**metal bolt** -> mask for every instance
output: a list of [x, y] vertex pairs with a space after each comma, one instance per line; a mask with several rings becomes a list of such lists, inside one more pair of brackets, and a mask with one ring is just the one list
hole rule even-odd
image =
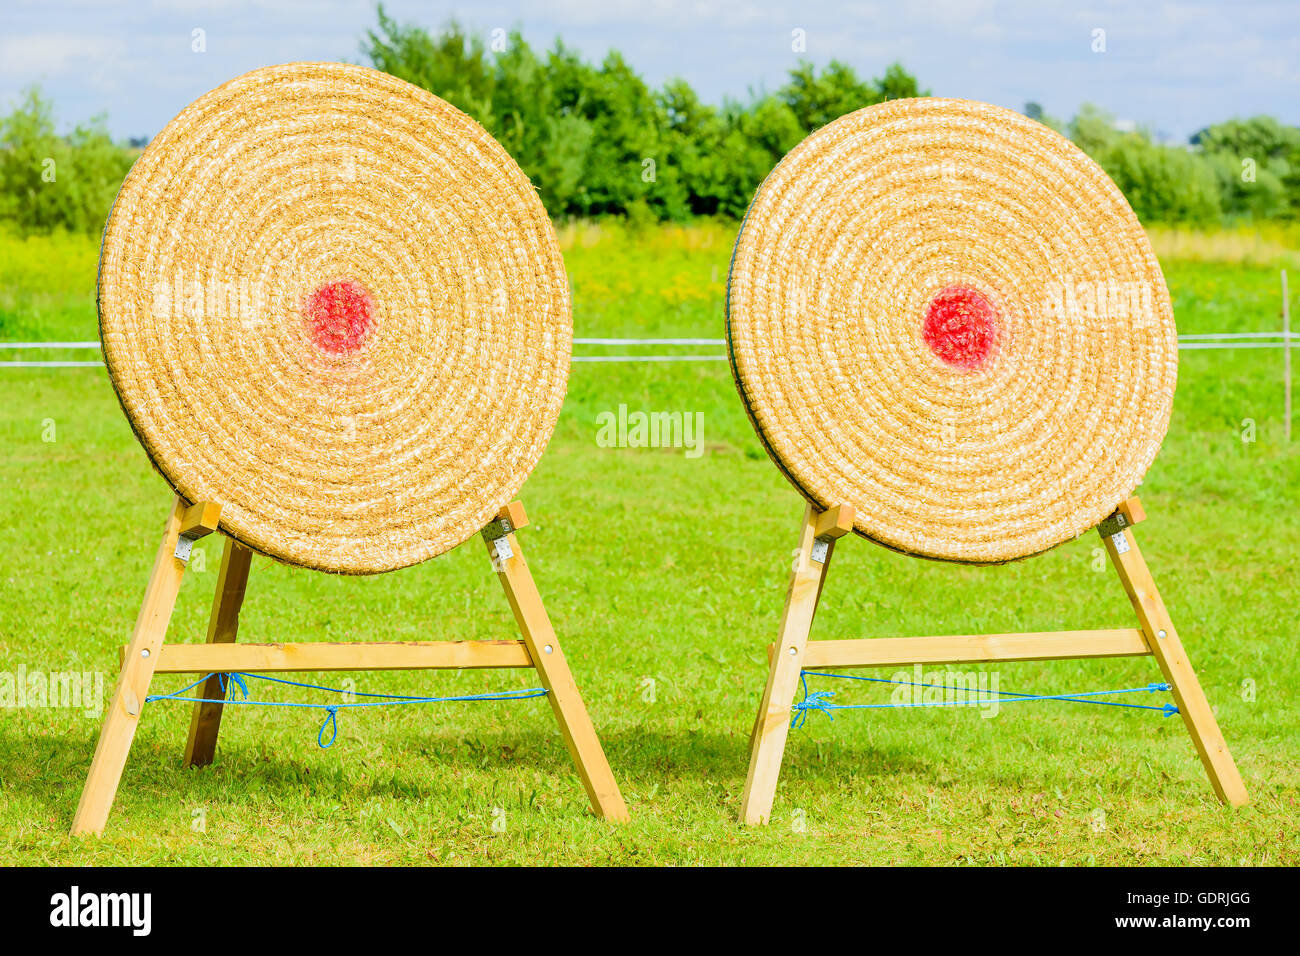
[[1164, 629], [1160, 629], [1157, 634], [1158, 638], [1163, 639], [1167, 637], [1167, 633]]
[[789, 653], [792, 657], [797, 655], [797, 649], [794, 647], [789, 647]]
[[150, 651], [146, 648], [141, 651], [142, 658], [148, 658], [150, 655]]
[[553, 654], [553, 646], [549, 645], [545, 645], [543, 649], [545, 654]]

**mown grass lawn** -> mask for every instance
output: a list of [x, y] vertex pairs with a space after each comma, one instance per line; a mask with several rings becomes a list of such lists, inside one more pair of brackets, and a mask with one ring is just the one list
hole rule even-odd
[[[736, 823], [751, 724], [766, 674], [765, 646], [775, 635], [802, 500], [760, 451], [724, 363], [576, 364], [556, 437], [521, 495], [534, 522], [520, 537], [634, 819], [615, 827], [593, 820], [544, 700], [341, 712], [336, 746], [318, 749], [316, 711], [244, 708], [227, 711], [215, 765], [196, 772], [179, 768], [189, 704], [149, 705], [104, 838], [73, 842], [66, 835], [98, 733], [98, 716], [55, 707], [0, 709], [0, 859], [13, 863], [1136, 864], [1294, 864], [1300, 859], [1295, 568], [1300, 454], [1283, 444], [1280, 351], [1184, 352], [1174, 419], [1161, 455], [1140, 491], [1151, 518], [1137, 532], [1253, 798], [1243, 810], [1218, 806], [1180, 721], [1148, 712], [1048, 702], [1004, 707], [994, 720], [967, 709], [878, 710], [817, 717], [791, 735], [771, 827], [748, 829]], [[102, 369], [0, 370], [0, 583], [0, 671], [100, 671], [106, 699], [141, 597], [170, 494], [135, 443]], [[853, 537], [839, 547], [814, 634], [820, 638], [1131, 626], [1131, 609], [1090, 536], [1023, 563], [984, 569], [909, 559]], [[254, 559], [240, 638], [265, 641], [514, 637], [510, 613], [479, 543], [472, 543], [416, 568], [372, 578], [337, 578]], [[721, 308], [732, 230], [721, 225], [640, 233], [586, 226], [563, 230], [579, 336], [722, 336]], [[0, 240], [0, 340], [93, 340], [95, 240]], [[1182, 332], [1278, 329], [1277, 261], [1204, 262], [1189, 255], [1164, 262]], [[702, 412], [705, 452], [598, 448], [596, 416], [623, 403], [633, 409]], [[1152, 660], [1007, 664], [999, 670], [1003, 690], [1052, 693], [1142, 685], [1159, 677]], [[357, 690], [457, 694], [534, 685], [531, 673], [355, 674]], [[182, 589], [169, 640], [202, 641], [221, 547], [209, 538]], [[888, 700], [887, 689], [836, 687], [840, 700]], [[279, 699], [320, 699], [254, 683], [253, 693]], [[180, 688], [184, 678], [161, 676], [154, 690]], [[337, 687], [341, 675], [303, 675]]]

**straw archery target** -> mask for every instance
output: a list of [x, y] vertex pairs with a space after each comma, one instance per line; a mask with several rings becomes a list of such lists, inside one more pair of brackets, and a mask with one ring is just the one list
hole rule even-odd
[[807, 498], [825, 507], [848, 502], [856, 507], [856, 530], [890, 548], [928, 557], [975, 563], [1001, 562], [1041, 552], [1094, 526], [1132, 492], [1155, 457], [1168, 425], [1177, 372], [1177, 338], [1169, 297], [1155, 256], [1130, 206], [1102, 170], [1068, 140], [1017, 113], [971, 101], [927, 98], [889, 102], [847, 115], [811, 135], [785, 157], [759, 188], [737, 239], [728, 289], [728, 342], [734, 374], [751, 419], [774, 460]]
[[527, 178], [499, 144], [470, 118], [431, 94], [380, 72], [349, 65], [304, 63], [265, 68], [242, 76], [195, 101], [157, 136], [130, 170], [105, 228], [98, 280], [101, 336], [109, 374], [129, 421], [152, 461], [182, 497], [220, 502], [222, 530], [253, 548], [289, 562], [341, 573], [373, 573], [415, 564], [467, 540], [516, 494], [546, 446], [565, 394], [573, 333], [567, 282], [553, 227]]

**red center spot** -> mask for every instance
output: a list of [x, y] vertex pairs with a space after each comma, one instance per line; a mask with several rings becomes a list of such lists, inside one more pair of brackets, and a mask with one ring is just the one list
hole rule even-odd
[[372, 324], [373, 303], [367, 290], [358, 282], [348, 279], [327, 282], [308, 297], [303, 308], [309, 332], [315, 345], [323, 351], [336, 356], [352, 355], [363, 346]]
[[937, 356], [950, 365], [965, 369], [976, 369], [984, 365], [995, 348], [1000, 328], [998, 311], [991, 301], [979, 291], [965, 286], [955, 285], [943, 288], [932, 300], [926, 311], [922, 331], [923, 338]]

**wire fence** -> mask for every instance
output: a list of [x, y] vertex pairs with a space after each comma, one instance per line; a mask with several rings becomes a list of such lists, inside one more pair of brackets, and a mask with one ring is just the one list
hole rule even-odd
[[[1237, 349], [1290, 349], [1300, 334], [1288, 331], [1278, 332], [1199, 333], [1179, 336], [1179, 351]], [[654, 347], [725, 347], [726, 339], [702, 338], [574, 338], [574, 346], [631, 348]], [[571, 360], [576, 363], [662, 363], [685, 362], [725, 362], [729, 357], [724, 353], [701, 354], [593, 354], [575, 355]], [[0, 350], [61, 351], [100, 351], [100, 342], [28, 342], [0, 343]], [[0, 368], [62, 368], [103, 367], [104, 362], [96, 360], [16, 360], [0, 361]]]
[[[1178, 336], [1179, 351], [1247, 349], [1284, 349], [1285, 435], [1287, 444], [1291, 439], [1291, 350], [1298, 335], [1289, 330], [1289, 309], [1284, 307], [1284, 329], [1280, 332], [1198, 333]], [[574, 346], [628, 348], [725, 347], [726, 339], [694, 338], [663, 338], [641, 339], [617, 338], [574, 338]], [[585, 354], [572, 356], [573, 363], [692, 363], [729, 361], [726, 353], [704, 354]], [[0, 343], [0, 355], [6, 350], [25, 351], [100, 350], [99, 342], [44, 342]], [[104, 368], [104, 361], [48, 360], [20, 360], [0, 360], [0, 368]]]

